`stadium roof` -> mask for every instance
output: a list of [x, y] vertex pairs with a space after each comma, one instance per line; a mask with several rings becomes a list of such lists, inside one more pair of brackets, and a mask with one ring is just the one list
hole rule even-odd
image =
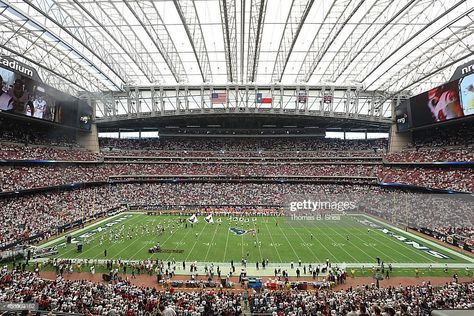
[[0, 0], [0, 54], [11, 56], [36, 67], [44, 81], [63, 90], [67, 89], [71, 92], [120, 90], [126, 85], [224, 84], [235, 83], [337, 85], [359, 86], [367, 90], [399, 91], [408, 90], [418, 92], [448, 81], [455, 66], [466, 62], [474, 54], [470, 44], [474, 39], [474, 8], [472, 0], [268, 0], [163, 0], [159, 1], [133, 0]]

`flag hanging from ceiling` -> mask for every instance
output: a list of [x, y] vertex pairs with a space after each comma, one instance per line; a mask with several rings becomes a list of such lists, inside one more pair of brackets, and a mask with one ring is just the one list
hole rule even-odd
[[308, 97], [306, 93], [306, 91], [300, 91], [298, 94], [297, 99], [298, 103], [307, 103], [308, 99]]
[[264, 103], [269, 104], [267, 103], [272, 103], [272, 97], [270, 96], [265, 95], [265, 97], [263, 93], [257, 93], [256, 96], [256, 103]]
[[332, 101], [332, 95], [324, 95], [323, 99], [323, 103], [328, 104], [330, 104]]
[[212, 215], [213, 214], [209, 214], [209, 215], [205, 217], [205, 221], [209, 224], [214, 222]]
[[198, 220], [196, 214], [193, 214], [189, 219], [188, 217], [188, 221], [193, 224], [198, 222]]
[[214, 104], [222, 104], [227, 102], [227, 95], [224, 91], [224, 93], [212, 93], [211, 96], [211, 103]]

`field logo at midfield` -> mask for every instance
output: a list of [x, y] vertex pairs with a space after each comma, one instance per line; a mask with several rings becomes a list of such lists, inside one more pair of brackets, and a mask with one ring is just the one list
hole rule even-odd
[[229, 230], [234, 234], [238, 236], [244, 235], [248, 233], [255, 233], [255, 229], [247, 230], [242, 229], [234, 227], [230, 227]]
[[394, 238], [406, 244], [411, 246], [416, 249], [424, 252], [436, 258], [441, 259], [449, 259], [449, 257], [443, 254], [433, 250], [427, 247], [422, 245], [415, 241], [403, 236], [397, 234], [370, 221], [363, 219], [365, 220], [358, 220], [358, 222], [364, 225], [366, 225], [378, 230], [385, 234]]

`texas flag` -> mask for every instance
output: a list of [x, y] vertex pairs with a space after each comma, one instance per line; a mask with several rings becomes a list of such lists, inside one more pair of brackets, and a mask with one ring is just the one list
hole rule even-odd
[[264, 104], [272, 103], [272, 97], [266, 97], [266, 96], [264, 97], [262, 93], [257, 93], [256, 96], [256, 103], [266, 103]]

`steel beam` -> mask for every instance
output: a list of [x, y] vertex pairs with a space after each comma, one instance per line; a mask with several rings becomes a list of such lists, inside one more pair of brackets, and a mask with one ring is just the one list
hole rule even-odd
[[[390, 28], [383, 34], [379, 34], [380, 42], [378, 39], [371, 50], [377, 52], [376, 54], [372, 53], [359, 67], [354, 68], [353, 73], [359, 73], [356, 80], [360, 82], [364, 82], [391, 58], [409, 43], [415, 39], [419, 38], [422, 33], [435, 23], [440, 21], [451, 12], [464, 3], [465, 0], [458, 1], [446, 10], [443, 10], [441, 14], [437, 14], [439, 11], [439, 7], [446, 3], [442, 0], [423, 0], [418, 2], [416, 6], [412, 6], [409, 13], [401, 17], [401, 21], [406, 22], [399, 26]], [[420, 20], [425, 22], [420, 24]]]
[[157, 83], [162, 76], [159, 67], [156, 63], [156, 59], [150, 53], [129, 23], [121, 11], [117, 7], [115, 2], [109, 1], [101, 1], [87, 2], [76, 0], [67, 0], [72, 2], [81, 10], [94, 22], [94, 25], [104, 31], [118, 46], [122, 48], [125, 53], [130, 59], [140, 70], [150, 83]]
[[125, 4], [135, 17], [147, 34], [150, 39], [162, 56], [173, 75], [173, 76], [178, 84], [187, 79], [185, 68], [182, 62], [179, 54], [169, 33], [167, 28], [155, 6], [154, 2], [150, 1], [124, 1]]
[[280, 43], [272, 75], [272, 82], [281, 82], [284, 73], [288, 62], [300, 32], [314, 2], [314, 0], [293, 0], [290, 9]]
[[78, 21], [67, 9], [67, 5], [61, 4], [60, 6], [56, 1], [42, 0], [13, 0], [8, 3], [23, 10], [28, 17], [35, 20], [40, 21], [43, 27], [56, 36], [67, 45], [74, 49], [75, 53], [79, 55], [93, 67], [100, 71], [115, 89], [120, 90], [123, 84], [127, 82], [130, 72], [123, 66], [123, 62], [119, 56], [114, 56], [110, 54], [110, 45], [105, 38], [93, 34], [85, 26], [87, 25], [80, 15]]
[[323, 23], [318, 30], [313, 40], [301, 66], [297, 78], [297, 82], [308, 82], [324, 56], [348, 22], [364, 2], [365, 0], [360, 1], [350, 0], [335, 0], [332, 4], [328, 12], [325, 16]]
[[235, 0], [220, 0], [219, 2], [220, 8], [223, 32], [224, 40], [225, 54], [227, 70], [227, 77], [229, 83], [233, 83], [237, 81], [237, 41], [236, 10], [236, 5]]
[[210, 82], [212, 81], [212, 76], [210, 63], [207, 49], [198, 14], [193, 0], [173, 0], [175, 6], [192, 48], [202, 77], [203, 83]]
[[[94, 77], [80, 64], [80, 60], [76, 61], [71, 58], [73, 50], [66, 46], [62, 45], [62, 41], [39, 26], [39, 24], [23, 15], [18, 11], [9, 7], [1, 12], [0, 23], [3, 28], [0, 34], [0, 47], [5, 51], [18, 56], [20, 60], [24, 60], [34, 64], [47, 71], [54, 74], [63, 79], [52, 82], [46, 81], [52, 78], [49, 76], [45, 76], [44, 81], [53, 85], [61, 82], [60, 90], [65, 90], [63, 85], [65, 80], [75, 87], [74, 90], [87, 90], [91, 91], [98, 90], [104, 90], [108, 88], [97, 80], [90, 80]], [[0, 3], [0, 8], [8, 7]], [[15, 34], [14, 38], [9, 34]]]
[[261, 42], [264, 23], [266, 10], [267, 2], [266, 0], [251, 0], [250, 9], [250, 14], [249, 35], [248, 40], [247, 77], [247, 81], [251, 83], [256, 81], [257, 74], [258, 64], [260, 53]]
[[[219, 86], [201, 85], [185, 85], [152, 87], [137, 86], [126, 87], [126, 93], [112, 93], [113, 102], [104, 102], [102, 98], [97, 98], [97, 103], [100, 108], [97, 112], [103, 116], [99, 120], [117, 120], [141, 117], [203, 114], [242, 113], [261, 113], [293, 115], [324, 116], [376, 121], [390, 123], [390, 118], [386, 116], [386, 105], [375, 111], [370, 106], [371, 100], [377, 100], [382, 105], [380, 100], [387, 96], [381, 91], [362, 91], [359, 87], [345, 86], [340, 87], [297, 85], [246, 85], [232, 84]], [[222, 104], [211, 104], [210, 96], [213, 91], [225, 91], [227, 95], [226, 102]], [[273, 100], [272, 104], [259, 104], [255, 102], [257, 91], [266, 91]], [[305, 91], [308, 97], [304, 105], [298, 99], [298, 91]], [[115, 112], [106, 109], [106, 104], [126, 104], [126, 107], [117, 107]], [[160, 109], [148, 106], [149, 100], [154, 100], [155, 104], [160, 104]], [[160, 92], [156, 94], [158, 88]]]
[[[324, 82], [336, 82], [340, 77], [348, 68], [350, 64], [354, 62], [362, 51], [371, 44], [378, 34], [384, 30], [396, 19], [402, 14], [407, 14], [408, 10], [417, 0], [401, 0], [396, 2], [392, 0], [376, 0], [362, 17], [357, 21], [355, 26], [351, 25], [352, 30], [349, 36], [343, 40], [341, 38], [342, 44], [322, 73], [318, 75], [319, 81]], [[344, 83], [349, 85], [349, 82]]]
[[[473, 50], [464, 43], [470, 43], [474, 37], [474, 8], [471, 8], [441, 27], [417, 46], [399, 58], [386, 72], [387, 74], [393, 68], [404, 60], [412, 60], [400, 69], [398, 69], [389, 76], [388, 80], [382, 82], [382, 75], [372, 81], [368, 86], [369, 87], [376, 83], [385, 90], [389, 90], [396, 91], [400, 89], [404, 91], [409, 83], [414, 84], [426, 76], [430, 76], [440, 70], [446, 68], [454, 60], [461, 60], [471, 55]], [[446, 30], [454, 30], [447, 32], [448, 34], [443, 36]]]

